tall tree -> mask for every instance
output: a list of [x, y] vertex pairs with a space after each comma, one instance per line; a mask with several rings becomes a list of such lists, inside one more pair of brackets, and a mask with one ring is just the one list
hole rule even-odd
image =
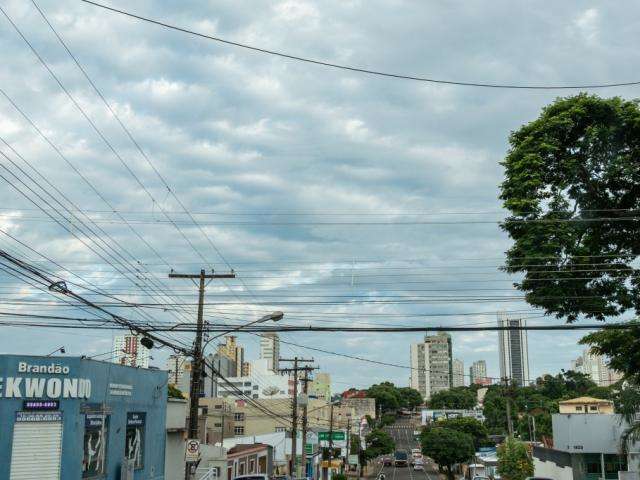
[[374, 430], [365, 437], [366, 446], [365, 453], [365, 458], [370, 459], [375, 458], [381, 455], [392, 453], [395, 449], [395, 443], [390, 435], [383, 430]]
[[413, 409], [419, 406], [423, 403], [423, 399], [421, 394], [416, 390], [412, 388], [408, 387], [402, 387], [398, 389], [401, 396], [402, 402], [402, 406], [409, 409]]
[[440, 391], [432, 395], [428, 403], [430, 408], [439, 409], [471, 409], [477, 404], [477, 396], [476, 391], [468, 387], [456, 387], [446, 390]]
[[475, 450], [472, 437], [468, 434], [446, 428], [433, 427], [425, 431], [421, 438], [422, 453], [431, 458], [441, 467], [445, 468], [448, 476], [449, 480], [453, 480], [454, 476], [452, 468], [454, 464], [461, 463], [469, 460], [473, 457]]
[[628, 101], [618, 98], [603, 99], [593, 95], [582, 94], [560, 99], [543, 109], [539, 118], [510, 134], [510, 151], [504, 160], [505, 174], [500, 197], [510, 214], [501, 226], [515, 242], [508, 251], [504, 269], [511, 273], [524, 273], [524, 279], [514, 285], [525, 294], [527, 302], [561, 318], [573, 321], [581, 315], [603, 320], [631, 309], [640, 314], [640, 274], [634, 262], [640, 253], [640, 224], [637, 213], [640, 208], [640, 110], [638, 101]]
[[498, 472], [503, 480], [524, 480], [528, 477], [532, 476], [534, 472], [533, 463], [523, 442], [516, 440], [509, 436], [504, 443], [498, 447], [497, 453], [498, 459]]

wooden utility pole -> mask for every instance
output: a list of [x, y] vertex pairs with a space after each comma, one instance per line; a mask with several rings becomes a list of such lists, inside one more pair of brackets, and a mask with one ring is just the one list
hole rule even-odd
[[[229, 278], [236, 278], [233, 272], [226, 274], [206, 274], [203, 268], [199, 274], [179, 274], [172, 271], [169, 275], [169, 278], [189, 279], [193, 281], [199, 279], [199, 297], [196, 328], [196, 335], [192, 355], [192, 362], [189, 397], [190, 403], [189, 414], [188, 439], [199, 440], [198, 429], [198, 420], [199, 404], [203, 357], [202, 346], [204, 297], [205, 289], [208, 284], [206, 280]], [[185, 469], [185, 480], [191, 479], [191, 466], [188, 462]]]
[[298, 366], [302, 363], [312, 363], [314, 359], [303, 359], [296, 356], [292, 359], [286, 359], [280, 358], [278, 362], [293, 362], [293, 368], [287, 368], [279, 369], [279, 372], [286, 373], [293, 373], [294, 380], [293, 391], [292, 414], [292, 434], [291, 457], [291, 466], [289, 474], [293, 477], [297, 477], [297, 434], [298, 412], [298, 382], [299, 380], [298, 371], [310, 371], [314, 370], [314, 367], [304, 366]]
[[[308, 423], [308, 402], [305, 402], [302, 407], [302, 448], [301, 457], [302, 477], [306, 477], [307, 465], [306, 441], [307, 437]], [[311, 380], [309, 377], [309, 370], [305, 369], [304, 371], [304, 375], [302, 380], [303, 384], [303, 393], [308, 400], [308, 384]]]

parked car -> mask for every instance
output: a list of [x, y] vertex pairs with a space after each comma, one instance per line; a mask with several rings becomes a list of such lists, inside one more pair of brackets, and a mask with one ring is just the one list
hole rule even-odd
[[382, 462], [383, 466], [393, 466], [393, 458], [388, 456], [384, 457], [383, 456]]

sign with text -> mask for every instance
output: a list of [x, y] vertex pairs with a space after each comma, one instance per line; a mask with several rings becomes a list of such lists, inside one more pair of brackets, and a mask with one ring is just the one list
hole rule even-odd
[[327, 431], [323, 432], [318, 432], [318, 439], [321, 441], [329, 441], [330, 439], [330, 433], [331, 435], [331, 440], [334, 441], [344, 441], [346, 437], [345, 432], [343, 431], [336, 431], [330, 432]]

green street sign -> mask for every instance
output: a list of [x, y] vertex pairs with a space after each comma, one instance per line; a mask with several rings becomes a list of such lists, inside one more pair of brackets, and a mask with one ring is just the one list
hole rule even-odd
[[[331, 432], [331, 439], [334, 441], [344, 441], [346, 437], [346, 436], [344, 431], [333, 431], [335, 432]], [[330, 432], [326, 431], [327, 432], [318, 432], [318, 439], [321, 441], [329, 441], [329, 436]]]
[[312, 455], [313, 453], [313, 444], [307, 444], [309, 443], [305, 444], [305, 453], [308, 455]]

